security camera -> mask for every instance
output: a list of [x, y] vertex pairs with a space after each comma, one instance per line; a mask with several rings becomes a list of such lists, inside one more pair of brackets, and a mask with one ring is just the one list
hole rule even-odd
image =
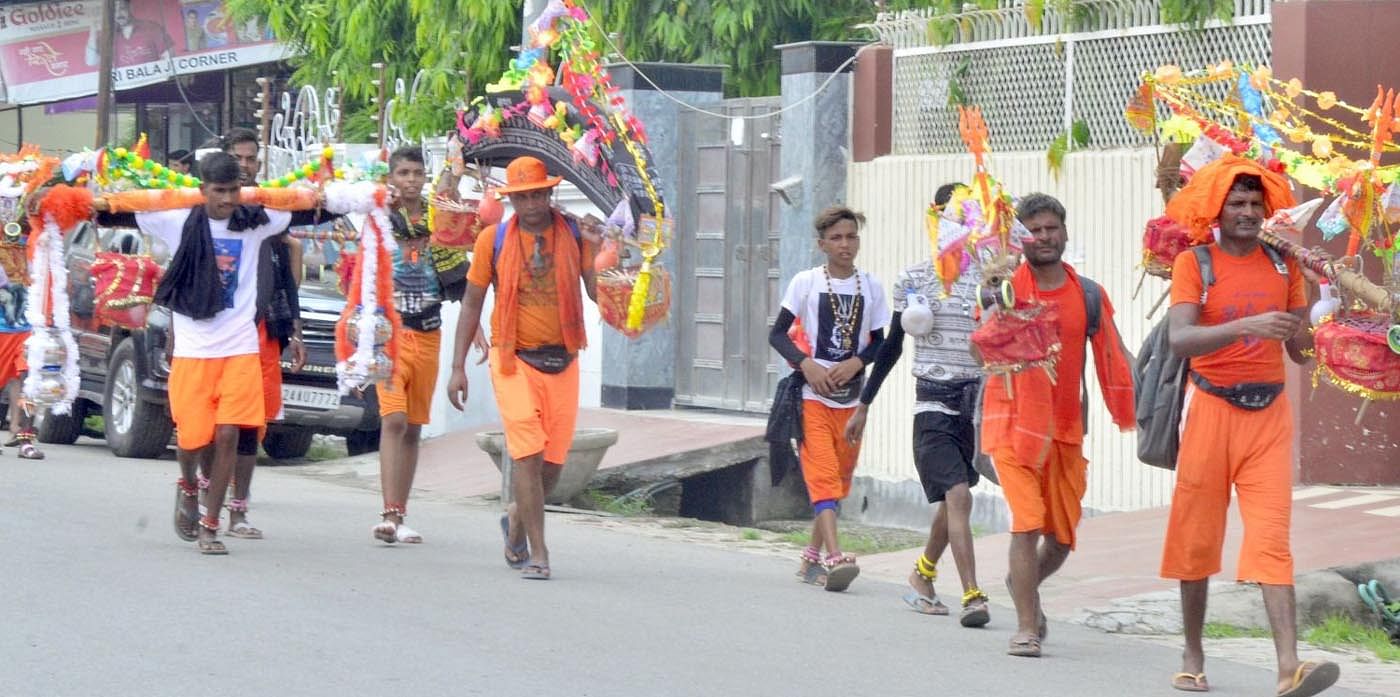
[[802, 186], [803, 178], [799, 175], [794, 175], [773, 183], [770, 186], [770, 191], [777, 193], [788, 206], [799, 206], [802, 200], [803, 190]]

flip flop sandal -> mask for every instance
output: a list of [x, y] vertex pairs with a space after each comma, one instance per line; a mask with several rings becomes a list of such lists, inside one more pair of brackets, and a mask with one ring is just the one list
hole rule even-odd
[[229, 553], [223, 543], [215, 539], [209, 540], [197, 540], [196, 542], [198, 551], [204, 555], [226, 555]]
[[854, 561], [844, 560], [829, 568], [826, 572], [825, 590], [832, 592], [842, 592], [849, 588], [852, 582], [856, 579], [861, 571]]
[[374, 538], [391, 545], [397, 541], [396, 533], [398, 525], [386, 520], [372, 527], [372, 534]]
[[800, 570], [797, 575], [799, 581], [807, 584], [819, 586], [825, 586], [828, 579], [827, 570], [819, 564], [812, 563], [808, 565], [805, 570]]
[[915, 592], [911, 592], [902, 597], [904, 601], [914, 611], [925, 615], [946, 616], [950, 614], [949, 608], [943, 604], [936, 594], [932, 596], [926, 596]]
[[1300, 664], [1293, 677], [1292, 686], [1284, 692], [1278, 694], [1278, 697], [1311, 697], [1320, 693], [1335, 684], [1340, 675], [1340, 669], [1337, 664], [1327, 661], [1318, 662], [1314, 661], [1305, 661]]
[[264, 536], [261, 530], [250, 525], [245, 519], [235, 524], [231, 525], [226, 534], [231, 537], [243, 539], [263, 539]]
[[19, 445], [22, 441], [18, 436], [14, 436], [8, 441], [4, 443], [4, 447], [15, 447]]
[[1207, 681], [1205, 673], [1194, 674], [1182, 672], [1176, 674], [1172, 677], [1171, 686], [1175, 689], [1180, 691], [1195, 692], [1208, 692], [1210, 688]]
[[[1048, 622], [1047, 617], [1042, 609], [1039, 613], [1037, 631], [1039, 639], [1043, 644], [1048, 637]], [[1014, 593], [1012, 592], [1010, 576], [1009, 575], [1004, 578], [1005, 585], [1008, 595], [1013, 601], [1014, 607]]]
[[24, 442], [19, 445], [17, 456], [22, 459], [33, 460], [41, 460], [45, 459], [45, 454], [36, 447], [33, 443], [28, 442]]
[[1041, 657], [1041, 644], [1038, 637], [1029, 635], [1019, 635], [1011, 639], [1007, 655], [1022, 657]]
[[398, 524], [395, 529], [394, 536], [397, 542], [408, 544], [421, 544], [423, 540], [422, 536], [405, 524]]
[[521, 569], [528, 561], [528, 541], [522, 543], [518, 546], [512, 546], [510, 542], [509, 533], [509, 515], [502, 515], [500, 521], [506, 552], [504, 555], [507, 565], [513, 569]]
[[199, 516], [198, 512], [192, 515], [188, 514], [184, 509], [183, 505], [186, 498], [196, 498], [192, 496], [187, 496], [177, 482], [177, 492], [174, 516], [174, 526], [178, 537], [182, 540], [188, 542], [193, 542], [197, 540], [197, 529]]
[[986, 626], [990, 621], [990, 614], [986, 599], [982, 597], [973, 600], [963, 606], [959, 620], [962, 627], [975, 628]]
[[521, 578], [528, 580], [550, 580], [551, 576], [551, 571], [548, 564], [543, 564], [529, 563], [522, 568]]

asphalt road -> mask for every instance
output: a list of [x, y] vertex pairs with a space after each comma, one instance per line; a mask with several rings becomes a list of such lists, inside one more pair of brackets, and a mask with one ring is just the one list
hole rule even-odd
[[[487, 507], [441, 500], [412, 501], [409, 521], [428, 541], [422, 546], [385, 547], [369, 538], [381, 504], [374, 491], [288, 469], [260, 468], [254, 490], [253, 519], [269, 536], [263, 541], [228, 540], [229, 557], [202, 557], [174, 535], [170, 522], [177, 466], [171, 461], [115, 460], [99, 443], [85, 441], [74, 447], [49, 446], [45, 462], [22, 461], [7, 452], [0, 460], [0, 532], [5, 561], [0, 583], [0, 696], [187, 695], [565, 695], [573, 696], [752, 695], [1170, 696], [1177, 650], [1056, 623], [1041, 660], [1012, 658], [1003, 653], [1012, 628], [1010, 611], [999, 607], [988, 630], [962, 630], [953, 619], [918, 616], [900, 603], [901, 587], [862, 579], [842, 595], [795, 583], [792, 561], [599, 528], [562, 515], [549, 518], [555, 580], [525, 582], [503, 564], [496, 512]], [[1207, 666], [1215, 695], [1272, 695], [1271, 672], [1217, 660]]]

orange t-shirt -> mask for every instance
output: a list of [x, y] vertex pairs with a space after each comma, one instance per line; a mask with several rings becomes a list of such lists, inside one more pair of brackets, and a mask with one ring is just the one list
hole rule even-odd
[[[1061, 348], [1054, 370], [1055, 380], [1053, 390], [1053, 439], [1066, 444], [1082, 444], [1084, 432], [1082, 412], [1081, 385], [1086, 356], [1086, 334], [1087, 320], [1082, 289], [1067, 279], [1060, 288], [1049, 291], [1036, 289], [1035, 294], [1041, 300], [1058, 306], [1058, 325]], [[1110, 307], [1104, 317], [1112, 317]]]
[[[1292, 260], [1286, 260], [1287, 275], [1280, 274], [1261, 246], [1245, 257], [1232, 256], [1212, 244], [1209, 249], [1215, 283], [1208, 289], [1205, 305], [1201, 308], [1198, 323], [1202, 326], [1212, 326], [1270, 311], [1292, 311], [1306, 306], [1306, 293], [1302, 274]], [[1190, 359], [1190, 367], [1215, 385], [1227, 386], [1243, 383], [1284, 383], [1283, 342], [1245, 337], [1211, 353]], [[1187, 303], [1199, 305], [1203, 288], [1201, 274], [1193, 251], [1187, 250], [1179, 254], [1174, 261], [1171, 289], [1171, 305]]]
[[[528, 268], [534, 255], [536, 236], [521, 229], [517, 239], [505, 239], [504, 244], [524, 244], [522, 256], [528, 267], [521, 272], [518, 307], [519, 314], [516, 342], [517, 349], [530, 349], [544, 346], [565, 344], [559, 314], [554, 265], [555, 256], [551, 236], [544, 236], [545, 243], [540, 252], [545, 263], [542, 270]], [[496, 231], [494, 227], [480, 231], [474, 245], [474, 252], [467, 279], [469, 283], [481, 288], [489, 287], [494, 281], [494, 248]], [[500, 322], [502, 307], [498, 304], [493, 307], [491, 329], [493, 336], [501, 336]]]

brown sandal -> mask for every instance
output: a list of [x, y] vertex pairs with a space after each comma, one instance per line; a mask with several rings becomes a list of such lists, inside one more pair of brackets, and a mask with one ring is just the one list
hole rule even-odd
[[1010, 645], [1008, 651], [1008, 655], [1022, 657], [1041, 657], [1041, 644], [1039, 639], [1036, 635], [1030, 634], [1018, 634], [1011, 639]]
[[1210, 690], [1205, 673], [1190, 674], [1192, 673], [1181, 672], [1176, 674], [1172, 677], [1171, 686], [1175, 689], [1180, 691], [1195, 692], [1207, 692]]

